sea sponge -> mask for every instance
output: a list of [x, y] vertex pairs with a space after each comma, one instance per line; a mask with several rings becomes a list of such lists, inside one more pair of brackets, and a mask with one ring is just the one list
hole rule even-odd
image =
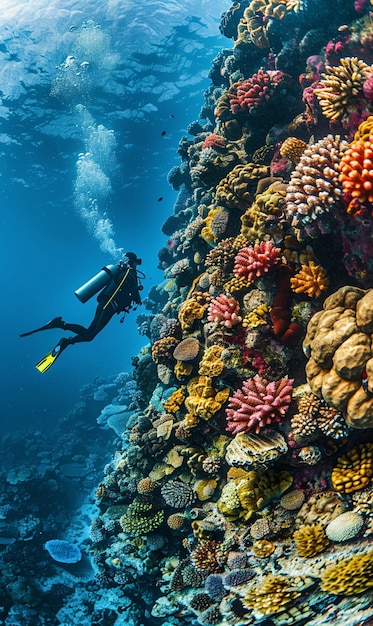
[[265, 539], [255, 540], [252, 547], [252, 551], [255, 557], [263, 559], [269, 557], [275, 550], [275, 544], [272, 542]]
[[358, 512], [350, 511], [346, 511], [332, 520], [325, 529], [326, 535], [332, 542], [341, 542], [346, 541], [356, 536], [362, 528], [364, 521], [362, 516]]
[[178, 317], [181, 327], [183, 331], [187, 331], [191, 329], [195, 321], [203, 318], [205, 311], [207, 307], [207, 303], [203, 304], [200, 303], [194, 299], [187, 299], [181, 306], [178, 313]]
[[187, 395], [185, 386], [182, 386], [172, 392], [168, 399], [164, 403], [164, 408], [166, 412], [172, 414], [177, 412], [180, 408], [184, 402], [186, 395]]
[[317, 264], [313, 261], [309, 261], [306, 265], [302, 265], [300, 271], [295, 276], [290, 278], [291, 289], [296, 293], [304, 293], [311, 297], [320, 297], [323, 291], [327, 290], [329, 286], [329, 281], [327, 277], [325, 269], [320, 265]]
[[269, 179], [271, 182], [265, 190], [257, 193], [254, 202], [249, 206], [241, 217], [242, 226], [241, 227], [241, 234], [246, 238], [249, 243], [258, 243], [262, 240], [270, 239], [270, 221], [274, 219], [278, 226], [283, 216], [283, 210], [285, 203], [286, 191], [286, 187], [281, 180]]
[[339, 595], [348, 596], [360, 594], [372, 589], [373, 585], [373, 549], [365, 553], [360, 553], [348, 559], [345, 559], [334, 565], [328, 567], [321, 573], [321, 588], [324, 592]]
[[314, 492], [302, 506], [298, 512], [296, 519], [296, 525], [298, 528], [303, 525], [311, 525], [320, 524], [325, 527], [330, 521], [345, 511], [345, 505], [340, 495], [334, 491], [326, 491], [322, 492]]
[[271, 267], [280, 261], [281, 249], [275, 247], [271, 241], [263, 241], [253, 246], [245, 247], [240, 250], [236, 256], [233, 271], [238, 278], [244, 278], [247, 283], [251, 283], [268, 272]]
[[293, 533], [293, 537], [296, 544], [298, 554], [302, 557], [312, 557], [321, 552], [329, 545], [329, 540], [326, 535], [324, 527], [320, 524], [316, 524], [312, 525], [303, 525]]
[[373, 289], [365, 291], [356, 287], [344, 286], [325, 300], [322, 311], [317, 312], [310, 320], [302, 347], [309, 358], [306, 368], [307, 380], [313, 393], [344, 414], [347, 424], [356, 428], [369, 428], [373, 426], [373, 362], [371, 350], [371, 334], [373, 330]]
[[268, 166], [252, 163], [236, 165], [230, 173], [217, 185], [215, 195], [215, 203], [221, 206], [236, 209], [244, 212], [253, 201], [253, 193], [257, 184], [258, 180], [267, 176], [269, 171]]
[[344, 493], [352, 493], [366, 487], [373, 479], [373, 443], [361, 443], [338, 458], [335, 466], [332, 471], [331, 476], [332, 484], [335, 490]]
[[325, 66], [325, 73], [321, 73], [322, 79], [319, 87], [313, 90], [318, 99], [323, 113], [328, 119], [335, 120], [346, 116], [357, 106], [359, 96], [362, 92], [364, 82], [373, 70], [363, 61], [355, 57], [346, 57], [340, 59], [340, 66]]
[[188, 362], [179, 360], [180, 361], [177, 361], [174, 367], [174, 373], [177, 379], [181, 381], [190, 376], [193, 370], [193, 364]]
[[206, 348], [199, 365], [198, 373], [201, 375], [210, 377], [219, 376], [222, 372], [225, 366], [223, 361], [220, 358], [223, 351], [223, 346], [213, 344], [210, 347]]
[[185, 406], [189, 413], [193, 416], [207, 420], [211, 418], [216, 412], [220, 410], [223, 405], [227, 400], [231, 389], [227, 387], [221, 390], [216, 390], [213, 386], [211, 378], [206, 376], [199, 376], [191, 379], [187, 386], [188, 395], [185, 400]]
[[230, 398], [228, 408], [226, 409], [227, 419], [227, 430], [235, 434], [239, 432], [248, 432], [253, 431], [258, 434], [260, 430], [272, 423], [280, 422], [283, 418], [289, 406], [291, 399], [292, 387], [293, 379], [289, 379], [285, 377], [278, 380], [269, 382], [257, 375], [254, 378], [243, 381], [241, 389], [236, 390], [232, 397]]

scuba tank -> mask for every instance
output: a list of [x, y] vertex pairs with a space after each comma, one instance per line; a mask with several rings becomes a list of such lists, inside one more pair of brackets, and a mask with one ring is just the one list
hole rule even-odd
[[75, 291], [75, 294], [82, 303], [86, 303], [89, 299], [99, 292], [102, 288], [106, 286], [111, 278], [115, 277], [118, 274], [119, 270], [118, 266], [112, 264], [105, 266], [94, 276]]

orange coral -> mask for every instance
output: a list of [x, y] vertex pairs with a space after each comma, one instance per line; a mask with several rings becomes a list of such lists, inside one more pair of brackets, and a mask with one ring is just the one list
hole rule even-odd
[[327, 290], [329, 286], [329, 281], [326, 275], [325, 269], [321, 266], [312, 261], [305, 265], [302, 265], [301, 270], [295, 276], [290, 278], [291, 289], [296, 293], [305, 293], [311, 297], [319, 297], [323, 291]]
[[373, 135], [372, 133], [366, 141], [358, 140], [352, 142], [344, 154], [341, 159], [339, 181], [342, 185], [343, 191], [352, 198], [346, 212], [353, 213], [359, 212], [356, 208], [356, 199], [363, 203], [367, 201], [373, 203]]

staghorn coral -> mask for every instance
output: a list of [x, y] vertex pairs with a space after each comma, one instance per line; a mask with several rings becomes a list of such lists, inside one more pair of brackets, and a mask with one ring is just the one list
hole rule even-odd
[[259, 376], [255, 376], [254, 378], [243, 381], [242, 388], [237, 390], [230, 399], [228, 407], [226, 410], [227, 418], [227, 430], [235, 434], [239, 432], [254, 432], [258, 434], [260, 430], [272, 423], [280, 422], [283, 418], [289, 406], [291, 399], [292, 387], [293, 379], [283, 378], [276, 381], [269, 382]]
[[298, 164], [292, 173], [286, 194], [286, 202], [285, 211], [288, 218], [292, 220], [292, 225], [299, 230], [299, 235], [308, 234], [312, 236], [331, 231], [333, 227], [333, 220], [329, 210], [337, 203], [342, 193], [342, 189], [339, 183], [340, 161], [344, 152], [349, 144], [338, 136], [328, 135], [322, 139], [306, 148]]
[[329, 545], [329, 540], [326, 535], [324, 527], [320, 524], [316, 524], [312, 525], [303, 525], [293, 533], [294, 542], [295, 540], [298, 555], [306, 558], [312, 557], [321, 552]]
[[349, 596], [363, 593], [371, 589], [373, 585], [373, 550], [345, 559], [338, 563], [328, 567], [321, 573], [321, 589], [325, 592], [337, 595]]
[[352, 493], [366, 487], [373, 479], [373, 443], [361, 443], [338, 458], [331, 474], [331, 479], [333, 487], [338, 491], [344, 493]]
[[293, 277], [290, 278], [291, 289], [296, 293], [304, 293], [311, 297], [320, 297], [323, 291], [327, 290], [329, 286], [329, 281], [327, 277], [325, 269], [321, 266], [310, 260], [309, 263], [301, 266], [301, 270]]
[[275, 247], [271, 241], [263, 241], [258, 244], [243, 248], [239, 251], [235, 258], [235, 262], [233, 270], [234, 274], [239, 278], [243, 279], [248, 283], [254, 282], [258, 278], [268, 272], [271, 267], [279, 262], [281, 250]]
[[366, 79], [372, 73], [372, 69], [363, 61], [355, 57], [346, 57], [340, 59], [340, 66], [325, 66], [325, 73], [321, 73], [322, 79], [319, 87], [313, 90], [318, 99], [323, 113], [328, 119], [335, 120], [347, 116], [356, 107], [358, 98], [362, 92], [364, 83]]
[[216, 322], [228, 328], [231, 328], [239, 323], [243, 320], [239, 314], [240, 309], [238, 301], [234, 297], [229, 297], [223, 293], [211, 300], [209, 305], [207, 319], [212, 322]]
[[317, 312], [310, 320], [302, 347], [309, 358], [306, 368], [307, 379], [313, 393], [344, 414], [347, 424], [356, 428], [368, 428], [373, 426], [373, 361], [371, 351], [371, 333], [373, 329], [373, 290], [365, 291], [356, 287], [346, 285], [332, 294], [325, 300], [322, 311]]
[[188, 412], [194, 417], [201, 418], [208, 421], [213, 415], [219, 411], [227, 400], [229, 395], [230, 389], [227, 387], [220, 390], [215, 389], [210, 378], [206, 376], [198, 376], [191, 379], [187, 386], [187, 390], [188, 394], [185, 400], [185, 406]]

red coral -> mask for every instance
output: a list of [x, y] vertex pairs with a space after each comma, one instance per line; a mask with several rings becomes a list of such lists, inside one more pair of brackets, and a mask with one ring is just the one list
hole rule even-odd
[[242, 321], [242, 317], [239, 316], [239, 304], [235, 298], [229, 297], [224, 294], [220, 294], [218, 297], [213, 299], [210, 304], [208, 310], [208, 320], [214, 322], [218, 322], [222, 325], [228, 328], [232, 328], [233, 326], [238, 324]]
[[261, 429], [275, 422], [280, 422], [287, 410], [291, 401], [293, 379], [289, 379], [285, 377], [278, 380], [269, 382], [258, 375], [251, 379], [248, 379], [243, 382], [242, 389], [238, 389], [229, 400], [229, 404], [226, 410], [228, 426], [226, 430], [236, 434], [239, 432], [255, 432], [257, 435]]
[[235, 263], [233, 271], [236, 276], [251, 282], [268, 272], [269, 268], [279, 262], [281, 252], [280, 248], [276, 248], [270, 241], [263, 241], [253, 247], [251, 246], [241, 249], [235, 258]]
[[215, 133], [210, 133], [205, 139], [202, 144], [202, 149], [210, 147], [216, 149], [225, 150], [226, 148], [226, 142], [225, 138]]
[[273, 298], [270, 316], [273, 326], [275, 336], [287, 347], [293, 347], [298, 344], [303, 332], [301, 326], [296, 322], [291, 322], [291, 304], [293, 296], [291, 288], [290, 279], [293, 274], [292, 268], [285, 264], [281, 264], [277, 269], [277, 275], [276, 280], [277, 292]]
[[240, 112], [249, 110], [256, 108], [261, 104], [270, 99], [273, 94], [273, 85], [270, 74], [260, 68], [256, 74], [240, 83], [236, 84], [234, 92], [228, 93], [231, 111], [235, 115]]

